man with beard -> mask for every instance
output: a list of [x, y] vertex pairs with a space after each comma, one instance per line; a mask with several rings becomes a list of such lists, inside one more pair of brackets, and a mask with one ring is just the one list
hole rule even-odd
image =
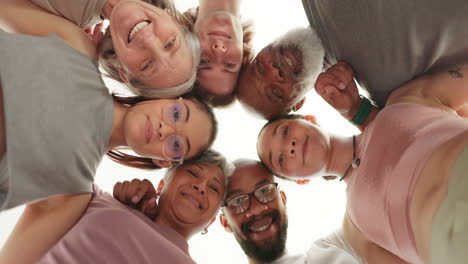
[[[302, 104], [304, 94], [312, 88], [313, 79], [306, 85], [297, 85], [305, 74], [317, 76], [317, 71], [305, 72], [306, 68], [301, 65], [315, 64], [314, 70], [322, 66], [319, 53], [315, 53], [317, 58], [310, 63], [307, 54], [309, 49], [318, 50], [317, 43], [323, 43], [325, 65], [332, 65], [343, 60], [351, 64], [356, 72], [355, 78], [363, 88], [367, 90], [378, 106], [383, 107], [390, 92], [412, 79], [422, 74], [453, 70], [468, 63], [468, 39], [466, 33], [468, 2], [461, 0], [438, 1], [434, 0], [397, 1], [335, 0], [326, 1], [314, 0], [302, 0], [311, 28], [302, 30], [303, 35], [314, 34], [313, 41], [299, 37], [289, 42], [283, 39], [292, 37], [288, 34], [264, 48], [241, 73], [237, 88], [238, 98], [240, 102], [267, 118], [299, 109]], [[317, 91], [321, 96], [325, 94], [332, 95], [343, 93], [345, 87], [337, 86]], [[333, 100], [326, 100], [335, 107]], [[284, 52], [289, 50], [296, 50], [296, 52]]]
[[360, 262], [354, 251], [344, 238], [343, 232], [339, 230], [322, 239], [316, 241], [306, 254], [298, 255], [288, 255], [285, 248], [287, 235], [288, 220], [286, 210], [286, 196], [284, 192], [279, 190], [272, 174], [260, 162], [252, 160], [239, 160], [234, 163], [236, 168], [229, 181], [226, 199], [219, 219], [226, 231], [232, 232], [246, 255], [250, 264], [264, 263], [287, 264], [312, 263], [343, 264], [359, 264]]

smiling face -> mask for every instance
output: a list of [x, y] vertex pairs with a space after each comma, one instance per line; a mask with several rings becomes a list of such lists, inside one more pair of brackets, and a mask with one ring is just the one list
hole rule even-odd
[[317, 44], [317, 36], [308, 28], [306, 29], [297, 29], [289, 32], [260, 51], [254, 59], [247, 65], [243, 69], [240, 75], [237, 90], [238, 99], [244, 105], [268, 119], [291, 111], [292, 107], [301, 101], [306, 93], [313, 87], [313, 84], [322, 67], [323, 59], [323, 49], [319, 43], [312, 48], [312, 45]]
[[182, 29], [170, 15], [163, 10], [142, 1], [132, 0], [125, 0], [117, 3], [114, 7], [110, 16], [110, 29], [112, 36], [113, 46], [123, 68], [127, 70], [131, 76], [154, 88], [161, 88], [172, 87], [183, 83], [190, 78], [193, 64], [193, 58], [185, 40]]
[[303, 119], [280, 119], [266, 126], [261, 132], [258, 138], [257, 147], [258, 153], [260, 158], [269, 169], [278, 175], [292, 179], [296, 179], [320, 174], [321, 176], [326, 170], [330, 154], [330, 138], [317, 126]]
[[216, 165], [197, 162], [184, 164], [177, 168], [173, 174], [164, 183], [159, 200], [159, 213], [156, 223], [164, 223], [183, 235], [191, 235], [198, 232], [207, 226], [216, 214], [219, 208], [225, 192], [225, 178], [220, 168]]
[[211, 94], [221, 96], [231, 94], [237, 81], [242, 62], [243, 50], [243, 35], [241, 23], [238, 18], [226, 12], [213, 12], [208, 15], [197, 20], [195, 27], [196, 33], [199, 38], [202, 51], [197, 80], [201, 87]]
[[156, 100], [144, 101], [130, 108], [127, 113], [123, 122], [125, 139], [129, 147], [136, 153], [141, 156], [161, 160], [178, 161], [180, 158], [185, 159], [190, 159], [202, 151], [207, 148], [213, 124], [208, 114], [199, 103], [185, 99], [158, 99]]
[[[238, 214], [228, 206], [223, 208], [224, 215], [221, 215], [221, 222], [225, 228], [232, 231], [244, 251], [250, 258], [265, 262], [269, 262], [276, 259], [284, 254], [287, 230], [287, 217], [285, 209], [286, 198], [283, 192], [278, 191], [275, 187], [276, 196], [269, 202], [265, 203], [261, 203], [250, 194], [250, 207], [245, 212]], [[273, 177], [263, 166], [260, 162], [248, 162], [245, 164], [236, 164], [236, 169], [230, 179], [228, 187], [226, 201], [229, 201], [243, 195], [248, 194], [263, 187], [274, 183]]]

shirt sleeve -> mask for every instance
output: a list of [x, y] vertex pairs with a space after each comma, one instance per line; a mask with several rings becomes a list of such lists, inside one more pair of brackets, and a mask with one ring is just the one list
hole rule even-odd
[[40, 7], [50, 12], [63, 17], [69, 20], [77, 25], [82, 28], [87, 28], [101, 22], [102, 20], [100, 16], [103, 7], [107, 0], [30, 0], [34, 3]]

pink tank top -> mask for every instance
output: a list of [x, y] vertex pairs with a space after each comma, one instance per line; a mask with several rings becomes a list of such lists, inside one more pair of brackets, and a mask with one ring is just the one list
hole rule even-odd
[[448, 113], [441, 110], [416, 104], [402, 103], [385, 107], [368, 127], [364, 133], [361, 145], [361, 164], [353, 173], [347, 192], [347, 212], [354, 225], [372, 241], [410, 263], [422, 263], [416, 249], [409, 217], [409, 208], [414, 186], [431, 153], [440, 145], [463, 132], [468, 130], [468, 120]]

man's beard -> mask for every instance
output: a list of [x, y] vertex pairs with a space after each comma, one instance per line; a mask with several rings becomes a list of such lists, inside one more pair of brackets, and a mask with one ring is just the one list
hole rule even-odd
[[302, 71], [294, 77], [298, 81], [298, 85], [309, 87], [306, 91], [308, 91], [314, 84], [323, 67], [323, 61], [325, 52], [322, 43], [317, 34], [311, 27], [305, 28], [297, 28], [289, 31], [277, 39], [273, 43], [273, 48], [278, 51], [281, 48], [295, 48], [302, 56]]
[[[284, 255], [285, 251], [285, 247], [287, 236], [288, 219], [285, 213], [282, 218], [278, 210], [274, 210], [248, 222], [242, 224], [241, 229], [242, 233], [248, 238], [243, 240], [239, 235], [235, 233], [236, 239], [246, 255], [251, 258], [261, 262], [271, 262], [279, 258]], [[258, 218], [265, 218], [270, 216], [272, 219], [272, 225], [277, 223], [278, 227], [278, 231], [276, 235], [270, 243], [263, 243], [259, 246], [249, 238], [248, 234], [251, 232], [249, 228], [253, 221], [254, 220], [258, 220]]]

